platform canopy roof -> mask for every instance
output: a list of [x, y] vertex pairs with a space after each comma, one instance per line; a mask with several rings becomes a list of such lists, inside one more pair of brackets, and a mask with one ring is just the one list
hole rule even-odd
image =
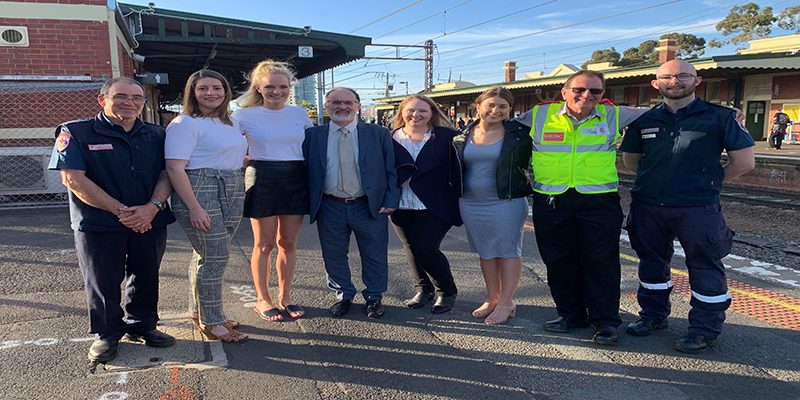
[[[364, 57], [366, 45], [371, 43], [372, 38], [319, 31], [315, 31], [312, 27], [292, 27], [176, 11], [122, 3], [117, 3], [128, 29], [135, 40], [133, 52], [144, 57], [144, 67], [147, 72], [168, 74], [170, 84], [157, 86], [162, 94], [162, 101], [170, 102], [178, 99], [188, 76], [193, 72], [204, 67], [219, 71], [230, 80], [236, 93], [246, 89], [245, 75], [257, 63], [268, 58], [289, 62], [294, 66], [298, 79]], [[307, 47], [311, 47], [312, 57], [305, 57], [300, 52], [306, 53]]]

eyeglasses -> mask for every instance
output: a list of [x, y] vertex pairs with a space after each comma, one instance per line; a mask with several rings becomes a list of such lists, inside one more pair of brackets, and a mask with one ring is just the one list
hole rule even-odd
[[678, 79], [680, 81], [688, 81], [692, 80], [697, 76], [687, 73], [681, 73], [677, 74], [668, 74], [658, 75], [656, 78], [661, 81], [669, 81], [673, 79], [674, 78]]
[[358, 102], [354, 101], [341, 101], [336, 100], [332, 101], [328, 101], [331, 105], [338, 106], [349, 106], [347, 107], [353, 106]]
[[570, 88], [574, 94], [582, 94], [588, 90], [592, 95], [601, 95], [604, 91], [604, 89], [596, 88], [574, 87]]
[[137, 104], [143, 104], [146, 100], [144, 96], [138, 95], [115, 94], [110, 96], [106, 95], [105, 97], [109, 97], [115, 102], [124, 103], [130, 101]]

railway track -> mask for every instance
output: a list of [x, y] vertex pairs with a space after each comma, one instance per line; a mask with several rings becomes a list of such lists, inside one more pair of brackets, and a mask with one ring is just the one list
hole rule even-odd
[[[800, 192], [792, 192], [772, 190], [749, 185], [732, 184], [730, 185], [725, 185], [720, 195], [721, 199], [732, 201], [737, 201], [750, 204], [796, 210], [800, 209]], [[634, 180], [632, 176], [620, 176], [620, 184], [624, 185], [632, 188]]]

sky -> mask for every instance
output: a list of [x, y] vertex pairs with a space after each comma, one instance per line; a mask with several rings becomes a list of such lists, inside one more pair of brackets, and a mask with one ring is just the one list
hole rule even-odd
[[[503, 82], [505, 61], [517, 61], [517, 79], [529, 72], [541, 71], [547, 74], [560, 64], [580, 65], [590, 58], [593, 50], [614, 48], [619, 52], [669, 32], [689, 33], [707, 39], [725, 39], [714, 27], [735, 6], [749, 1], [711, 0], [617, 0], [613, 1], [581, 0], [370, 0], [306, 0], [302, 1], [248, 0], [201, 1], [195, 0], [157, 0], [154, 7], [294, 27], [311, 26], [313, 30], [371, 37], [373, 43], [409, 45], [418, 45], [431, 38], [435, 44], [433, 84], [459, 80], [480, 84]], [[356, 88], [364, 100], [384, 97], [387, 73], [394, 88], [390, 95], [403, 95], [420, 91], [424, 88], [424, 63], [420, 61], [360, 60], [338, 67], [333, 72], [335, 85]], [[422, 49], [408, 48], [397, 51], [391, 48], [367, 46], [366, 56], [423, 58]], [[754, 1], [762, 7], [772, 6], [775, 15], [787, 7], [796, 5], [796, 0]], [[735, 53], [735, 45], [719, 48], [707, 48], [703, 57]], [[147, 5], [148, 1], [122, 0], [126, 3]], [[772, 36], [792, 33], [775, 28]], [[327, 80], [330, 85], [330, 71]]]

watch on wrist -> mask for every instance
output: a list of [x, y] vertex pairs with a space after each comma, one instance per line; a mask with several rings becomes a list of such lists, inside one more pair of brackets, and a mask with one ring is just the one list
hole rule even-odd
[[167, 206], [166, 203], [164, 203], [156, 199], [154, 199], [149, 202], [152, 204], [153, 204], [158, 207], [159, 211], [162, 211], [167, 208], [165, 207]]

